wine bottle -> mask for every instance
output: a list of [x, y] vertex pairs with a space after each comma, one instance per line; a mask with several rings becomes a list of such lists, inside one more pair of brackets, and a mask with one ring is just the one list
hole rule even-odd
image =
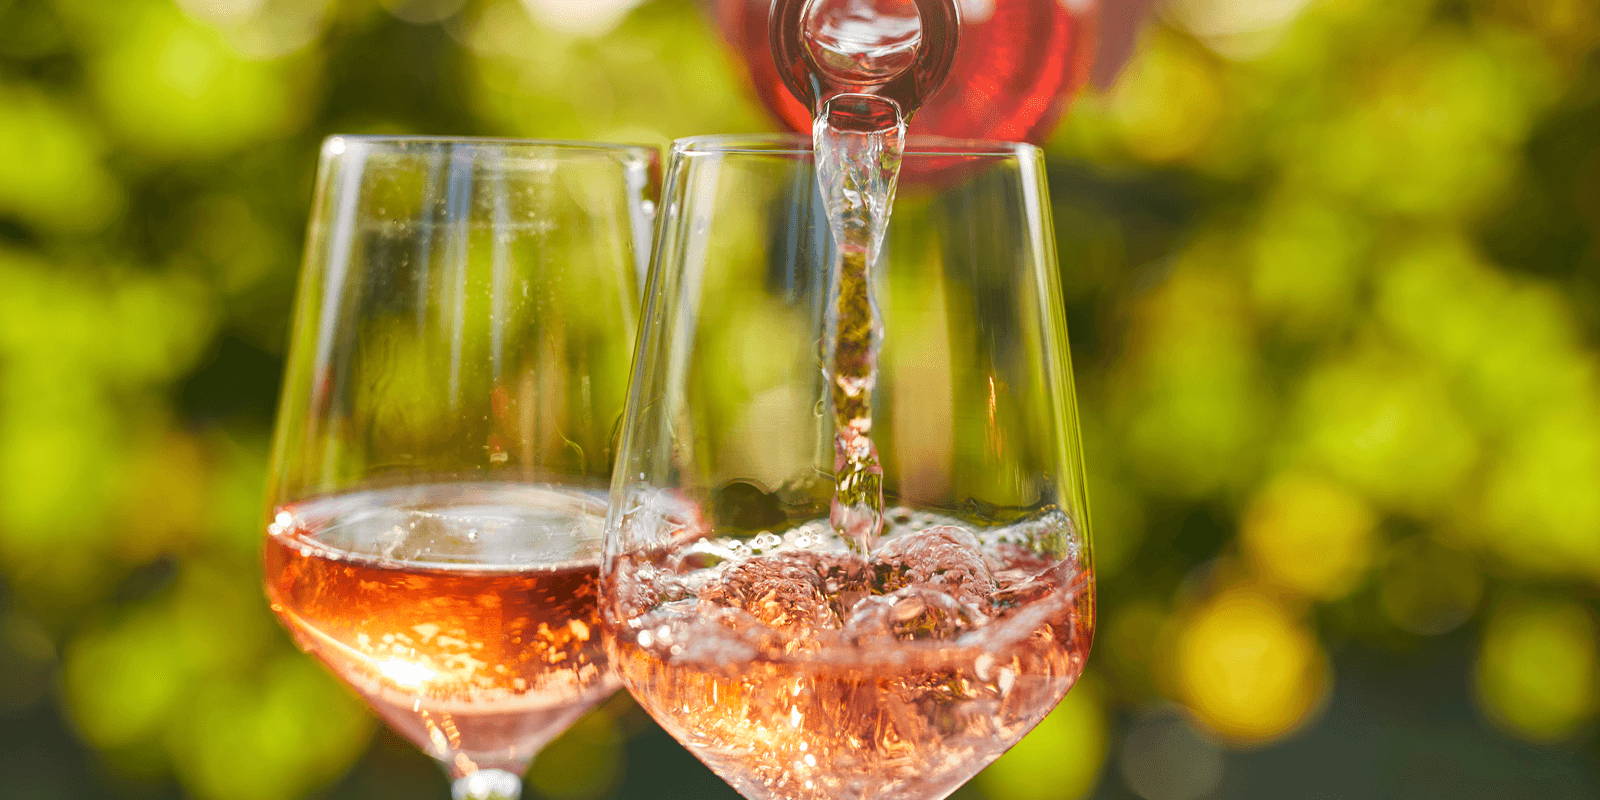
[[[1039, 141], [1050, 132], [1071, 98], [1089, 79], [1093, 65], [1098, 16], [1096, 0], [869, 0], [864, 4], [888, 18], [903, 17], [912, 5], [921, 13], [919, 60], [926, 59], [926, 68], [920, 72], [915, 65], [900, 75], [902, 81], [942, 81], [910, 119], [911, 132], [963, 138]], [[741, 56], [760, 99], [783, 123], [798, 131], [810, 130], [815, 98], [794, 80], [808, 69], [795, 61], [806, 56], [826, 58], [827, 54], [780, 47], [771, 22], [800, 18], [822, 3], [817, 0], [715, 0], [714, 12], [725, 36]]]

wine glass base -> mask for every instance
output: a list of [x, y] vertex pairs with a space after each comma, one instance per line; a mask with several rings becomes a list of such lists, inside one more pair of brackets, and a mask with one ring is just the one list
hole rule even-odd
[[522, 787], [520, 777], [509, 772], [495, 769], [482, 769], [457, 779], [452, 784], [452, 800], [518, 800]]

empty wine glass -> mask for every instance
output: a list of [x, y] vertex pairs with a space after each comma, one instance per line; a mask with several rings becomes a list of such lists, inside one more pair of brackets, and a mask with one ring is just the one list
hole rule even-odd
[[[755, 799], [933, 800], [946, 796], [1017, 741], [1060, 701], [1081, 673], [1093, 633], [1094, 600], [1078, 429], [1041, 153], [1026, 144], [909, 140], [882, 258], [872, 269], [882, 329], [874, 380], [837, 383], [827, 374], [841, 328], [835, 248], [818, 194], [811, 149], [804, 139], [704, 137], [676, 143], [606, 527], [601, 599], [612, 663], [625, 685], [660, 724], [744, 796]], [[870, 394], [870, 420], [853, 433], [870, 435], [882, 482], [841, 515], [835, 497], [837, 391]], [[858, 524], [861, 509], [882, 515], [874, 524]]]
[[606, 483], [636, 325], [637, 277], [649, 245], [657, 170], [655, 151], [638, 147], [533, 141], [337, 136], [324, 143], [274, 444], [265, 553], [266, 590], [273, 609], [298, 643], [359, 693], [388, 724], [447, 767], [457, 798], [512, 798], [533, 755], [615, 687], [600, 640], [596, 585]]

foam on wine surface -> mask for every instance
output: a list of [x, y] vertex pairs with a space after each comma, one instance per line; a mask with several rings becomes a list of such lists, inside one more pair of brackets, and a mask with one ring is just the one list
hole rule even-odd
[[[1071, 519], [1051, 509], [1007, 526], [981, 527], [943, 516], [891, 508], [883, 535], [871, 554], [860, 554], [823, 519], [746, 539], [702, 537], [666, 554], [624, 556], [613, 575], [617, 587], [612, 663], [638, 699], [663, 726], [747, 798], [868, 798], [922, 800], [951, 792], [1027, 732], [1066, 694], [1081, 672], [1094, 629], [1092, 595]], [[674, 531], [663, 540], [693, 539], [690, 531]]]
[[279, 509], [269, 529], [265, 560], [268, 593], [273, 608], [299, 644], [359, 692], [390, 725], [460, 775], [488, 767], [520, 773], [534, 753], [615, 688], [601, 643], [597, 601], [598, 557], [604, 502], [590, 494], [519, 484], [462, 483], [400, 488], [319, 498]]

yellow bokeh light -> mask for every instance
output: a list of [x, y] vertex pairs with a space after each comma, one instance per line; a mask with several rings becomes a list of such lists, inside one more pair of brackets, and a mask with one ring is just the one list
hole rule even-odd
[[1388, 553], [1379, 582], [1378, 599], [1385, 616], [1400, 629], [1421, 635], [1437, 635], [1455, 629], [1469, 618], [1476, 609], [1483, 593], [1483, 577], [1465, 554], [1419, 538], [1396, 544]]
[[1264, 419], [1257, 411], [1270, 401], [1254, 358], [1259, 343], [1248, 320], [1248, 303], [1243, 287], [1218, 268], [1228, 257], [1229, 248], [1216, 240], [1192, 243], [1169, 276], [1138, 304], [1125, 365], [1114, 392], [1118, 414], [1126, 414], [1129, 421], [1123, 447], [1141, 477], [1176, 495], [1198, 495], [1245, 481], [1254, 474], [1251, 461], [1263, 433]]
[[1065, 700], [1028, 735], [974, 780], [991, 797], [1013, 800], [1071, 800], [1089, 795], [1096, 786], [1107, 752], [1107, 725], [1099, 694], [1094, 685], [1079, 685], [1071, 691]]
[[1248, 267], [1250, 296], [1256, 309], [1295, 339], [1314, 339], [1338, 334], [1337, 321], [1348, 317], [1356, 301], [1372, 233], [1330, 204], [1294, 191], [1279, 191], [1268, 201], [1247, 232], [1243, 258]]
[[1260, 573], [1275, 584], [1312, 598], [1327, 600], [1345, 596], [1365, 572], [1371, 560], [1375, 516], [1362, 498], [1334, 483], [1314, 477], [1289, 474], [1274, 479], [1255, 495], [1244, 515], [1241, 537], [1243, 550]]
[[[315, 62], [303, 54], [257, 59], [239, 51], [224, 32], [190, 17], [171, 3], [119, 3], [120, 28], [85, 64], [89, 94], [123, 150], [154, 158], [187, 158], [224, 153], [282, 135], [296, 127], [308, 112]], [[291, 38], [304, 41], [320, 27], [320, 19]], [[254, 49], [277, 50], [272, 45]]]
[[1457, 396], [1442, 377], [1417, 368], [1402, 352], [1374, 347], [1345, 358], [1330, 360], [1305, 376], [1297, 409], [1300, 457], [1364, 492], [1380, 505], [1420, 514], [1436, 514], [1456, 505], [1479, 455], [1479, 442]]
[[1485, 627], [1476, 673], [1476, 689], [1479, 702], [1494, 721], [1526, 739], [1546, 741], [1569, 737], [1594, 715], [1597, 708], [1596, 686], [1600, 681], [1600, 653], [1596, 653], [1600, 630], [1592, 613], [1576, 603], [1519, 603], [1495, 612]]
[[1307, 4], [1307, 0], [1181, 0], [1170, 4], [1172, 16], [1183, 27], [1220, 55], [1239, 60], [1248, 60], [1259, 57], [1276, 45]]
[[186, 678], [184, 665], [170, 658], [175, 631], [162, 607], [148, 606], [137, 609], [116, 625], [87, 634], [66, 651], [61, 690], [66, 707], [82, 738], [100, 747], [111, 749], [127, 747], [156, 734], [170, 724], [183, 699]]
[[1191, 157], [1207, 145], [1219, 121], [1222, 89], [1204, 54], [1187, 39], [1153, 29], [1145, 39], [1145, 46], [1120, 80], [1110, 99], [1110, 117], [1118, 125], [1125, 148], [1143, 160], [1154, 162], [1180, 161]]
[[1317, 640], [1292, 614], [1266, 592], [1249, 588], [1232, 588], [1217, 595], [1191, 614], [1177, 636], [1173, 663], [1178, 697], [1204, 726], [1235, 743], [1264, 743], [1281, 737], [1305, 724], [1319, 705], [1327, 687], [1329, 667]]
[[7, 81], [0, 84], [0, 106], [7, 110], [0, 118], [0, 152], [28, 155], [0, 160], [0, 213], [18, 218], [43, 229], [76, 232], [95, 231], [115, 217], [124, 203], [123, 188], [102, 162], [102, 143], [85, 118], [69, 105], [34, 89]]
[[583, 717], [541, 752], [527, 776], [528, 783], [540, 796], [557, 800], [591, 800], [614, 795], [624, 758], [623, 733], [612, 711], [601, 710]]
[[1551, 413], [1527, 422], [1513, 432], [1489, 474], [1483, 498], [1486, 545], [1509, 564], [1536, 573], [1600, 576], [1600, 493], [1593, 488], [1600, 479], [1600, 427], [1593, 418], [1596, 400], [1592, 394], [1583, 406]]

